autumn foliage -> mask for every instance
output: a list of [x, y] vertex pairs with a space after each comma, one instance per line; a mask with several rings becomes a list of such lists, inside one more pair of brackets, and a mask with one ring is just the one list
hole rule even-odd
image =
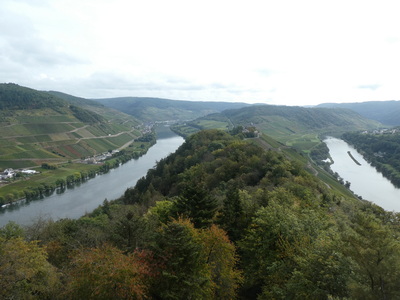
[[144, 251], [126, 255], [120, 250], [110, 245], [105, 245], [101, 247], [93, 249], [85, 249], [78, 251], [72, 260], [68, 275], [68, 282], [66, 294], [69, 297], [78, 299], [143, 299], [147, 298], [150, 280], [154, 275], [153, 271], [147, 263], [145, 257], [151, 254]]

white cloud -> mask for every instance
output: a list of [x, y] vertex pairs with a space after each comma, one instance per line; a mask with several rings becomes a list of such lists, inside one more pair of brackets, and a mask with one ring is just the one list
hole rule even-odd
[[4, 0], [0, 4], [0, 82], [14, 82], [36, 88], [57, 90], [86, 97], [137, 96], [150, 96], [182, 99], [260, 102], [293, 105], [314, 104], [328, 101], [332, 102], [400, 99], [398, 80], [400, 42], [400, 20], [397, 16], [397, 1], [391, 1], [293, 1], [215, 1], [151, 0], [147, 1], [65, 0], [41, 1]]

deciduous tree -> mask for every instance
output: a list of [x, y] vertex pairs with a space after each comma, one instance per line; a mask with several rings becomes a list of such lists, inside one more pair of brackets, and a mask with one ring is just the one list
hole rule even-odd
[[0, 237], [0, 299], [49, 299], [55, 296], [55, 292], [60, 286], [58, 276], [54, 267], [47, 262], [47, 255], [45, 250], [39, 246], [37, 242], [26, 242], [21, 237], [6, 239]]
[[94, 249], [84, 249], [78, 252], [73, 259], [68, 273], [69, 277], [67, 288], [66, 296], [75, 299], [145, 299], [148, 295], [148, 288], [150, 280], [154, 274], [146, 261], [142, 259], [142, 254], [137, 253], [126, 255], [120, 250], [109, 245], [105, 245]]

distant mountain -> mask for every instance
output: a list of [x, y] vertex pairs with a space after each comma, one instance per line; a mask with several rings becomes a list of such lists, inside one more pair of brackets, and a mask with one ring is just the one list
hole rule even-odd
[[220, 113], [209, 115], [175, 127], [176, 131], [183, 135], [188, 135], [203, 129], [217, 128], [220, 129], [231, 129], [235, 126], [254, 126], [260, 131], [287, 145], [302, 144], [301, 148], [306, 150], [316, 143], [315, 137], [321, 134], [339, 135], [343, 132], [376, 128], [383, 125], [379, 123], [365, 118], [351, 110], [338, 108], [310, 108], [291, 106], [283, 106], [263, 105], [261, 106], [254, 106], [231, 110], [226, 110]]
[[291, 132], [298, 132], [310, 130], [326, 130], [330, 128], [356, 128], [374, 127], [379, 124], [366, 119], [350, 110], [338, 108], [337, 109], [319, 108], [309, 108], [294, 106], [281, 106], [265, 105], [263, 106], [256, 106], [244, 108], [236, 110], [228, 110], [221, 113], [235, 123], [248, 124], [249, 122], [257, 124], [265, 124], [264, 127], [268, 128], [270, 124], [276, 124], [283, 126]]
[[70, 103], [80, 107], [94, 112], [99, 115], [103, 116], [107, 119], [113, 120], [114, 122], [118, 122], [118, 119], [121, 124], [128, 122], [127, 121], [131, 123], [136, 126], [142, 123], [142, 121], [134, 117], [119, 110], [108, 107], [96, 101], [84, 98], [74, 96], [64, 93], [56, 91], [48, 91], [48, 93], [64, 100]]
[[317, 106], [318, 107], [343, 108], [350, 109], [369, 119], [375, 120], [387, 125], [391, 125], [395, 126], [400, 125], [400, 101], [374, 101], [354, 103], [324, 103]]
[[132, 128], [140, 123], [131, 116], [108, 108], [91, 101], [63, 94], [63, 98], [70, 98], [68, 101], [56, 96], [57, 93], [43, 92], [13, 84], [0, 84], [0, 169], [9, 168], [33, 167], [45, 162], [57, 162], [91, 155], [118, 148], [139, 136], [141, 132]]
[[250, 104], [242, 103], [218, 102], [210, 102], [190, 101], [174, 100], [158, 98], [134, 97], [123, 97], [119, 98], [92, 99], [108, 107], [113, 108], [131, 115], [145, 122], [175, 120], [191, 120], [213, 113], [220, 112], [227, 109], [232, 109], [250, 106]]

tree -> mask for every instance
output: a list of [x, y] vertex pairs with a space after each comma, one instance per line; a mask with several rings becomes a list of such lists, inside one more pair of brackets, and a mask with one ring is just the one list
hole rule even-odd
[[124, 206], [113, 210], [111, 217], [110, 224], [110, 228], [112, 232], [112, 240], [117, 244], [119, 248], [127, 251], [132, 252], [136, 249], [143, 246], [143, 242], [147, 237], [147, 225], [144, 219], [139, 212], [138, 208], [134, 206]]
[[342, 228], [342, 238], [344, 242], [344, 253], [350, 257], [355, 262], [356, 276], [353, 278], [352, 291], [356, 298], [373, 299], [395, 299], [400, 297], [400, 284], [398, 280], [400, 273], [400, 242], [395, 238], [395, 233], [372, 214], [364, 212], [356, 212], [349, 227]]
[[157, 283], [152, 286], [152, 297], [156, 299], [211, 299], [213, 290], [212, 289], [211, 272], [206, 260], [206, 249], [203, 243], [199, 232], [188, 219], [179, 219], [162, 226], [156, 239], [154, 249], [155, 257], [162, 268], [161, 274], [157, 279]]
[[213, 299], [235, 299], [236, 297], [237, 290], [243, 279], [240, 271], [235, 267], [238, 260], [234, 244], [230, 241], [225, 231], [214, 225], [209, 228], [205, 229], [200, 233], [205, 246], [206, 256], [206, 261], [211, 269], [211, 278], [213, 282]]
[[24, 235], [24, 230], [21, 226], [16, 223], [12, 221], [9, 221], [4, 227], [0, 228], [0, 239], [1, 237], [7, 240], [13, 238], [19, 237], [23, 237]]
[[[311, 208], [303, 208], [298, 205], [299, 199], [285, 189], [281, 188], [270, 193], [268, 205], [259, 209], [243, 238], [239, 241], [240, 251], [242, 258], [241, 262], [246, 276], [244, 286], [246, 294], [254, 298], [262, 294], [262, 299], [289, 298], [288, 287], [296, 271], [300, 266], [301, 259], [309, 255], [304, 249], [313, 249], [320, 233], [326, 230], [328, 220], [324, 220], [323, 215]], [[319, 289], [316, 284], [310, 289]]]
[[196, 228], [204, 228], [209, 226], [212, 222], [217, 209], [217, 203], [215, 199], [209, 195], [209, 193], [206, 189], [203, 184], [196, 184], [189, 182], [185, 182], [183, 190], [181, 194], [177, 199], [173, 208], [173, 212], [175, 217], [182, 216], [190, 219], [193, 223]]
[[242, 206], [238, 188], [229, 188], [227, 192], [223, 203], [223, 207], [221, 211], [219, 222], [222, 226], [227, 232], [232, 241], [236, 241], [239, 240], [244, 229], [244, 214]]
[[[314, 242], [308, 244], [300, 243], [293, 245], [283, 243], [282, 246], [288, 254], [292, 253], [292, 258], [296, 265], [295, 269], [288, 280], [285, 284], [285, 296], [289, 299], [328, 299], [332, 297], [344, 298], [349, 297], [349, 292], [348, 283], [353, 270], [350, 259], [341, 252], [341, 246], [339, 234], [334, 230], [328, 230], [321, 233]], [[268, 289], [264, 287], [268, 294]]]
[[121, 250], [109, 245], [104, 246], [92, 249], [83, 249], [77, 253], [71, 263], [68, 273], [68, 278], [66, 296], [73, 299], [144, 299], [148, 297], [148, 291], [150, 280], [153, 276], [152, 270], [146, 260], [142, 260], [143, 254], [138, 252], [132, 254], [124, 255]]
[[41, 299], [54, 298], [56, 290], [60, 287], [59, 278], [54, 267], [47, 262], [47, 255], [45, 250], [38, 245], [37, 241], [27, 242], [19, 237], [7, 239], [0, 237], [0, 298], [5, 299]]

